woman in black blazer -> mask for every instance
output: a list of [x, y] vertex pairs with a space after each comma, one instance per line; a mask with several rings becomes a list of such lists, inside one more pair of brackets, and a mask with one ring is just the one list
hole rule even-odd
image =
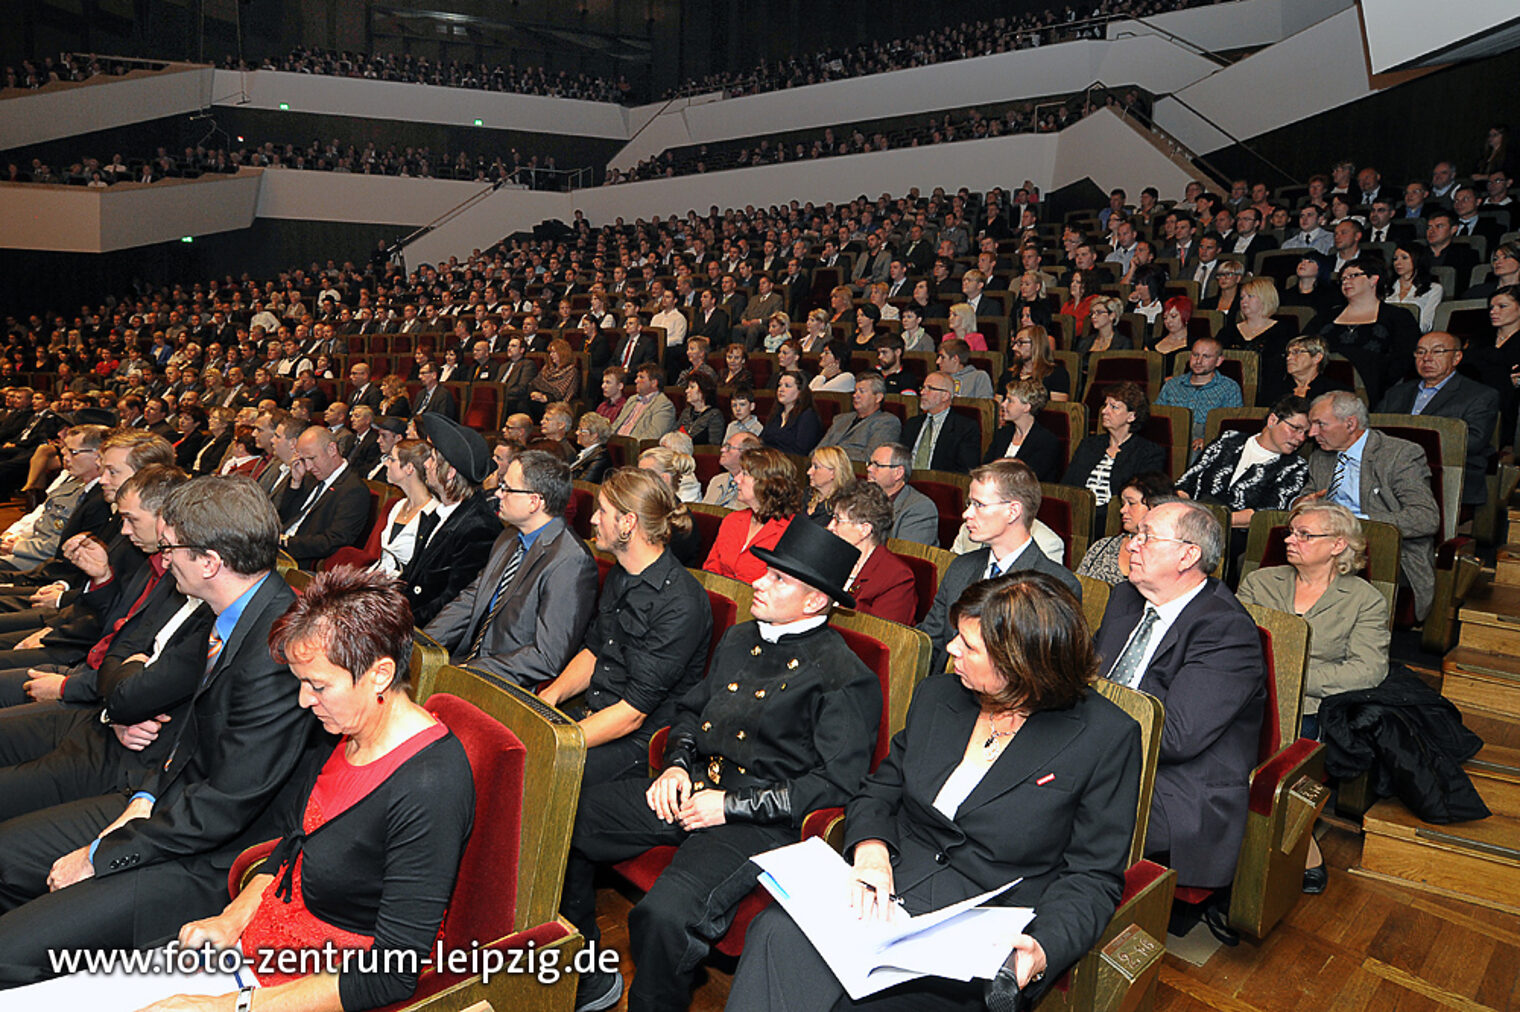
[[995, 431], [984, 459], [983, 464], [1006, 457], [1014, 457], [1028, 464], [1040, 482], [1056, 482], [1061, 474], [1061, 453], [1059, 438], [1036, 422], [1039, 412], [1049, 403], [1049, 394], [1043, 384], [1034, 380], [1015, 380], [1006, 384], [1004, 396], [1000, 400], [1000, 427]]
[[612, 461], [605, 444], [612, 434], [610, 422], [603, 416], [595, 412], [587, 412], [580, 415], [574, 435], [579, 451], [570, 466], [572, 479], [599, 484], [612, 467]]
[[1094, 492], [1097, 508], [1094, 519], [1094, 530], [1105, 530], [1107, 506], [1114, 493], [1136, 474], [1153, 471], [1171, 474], [1166, 453], [1160, 446], [1137, 434], [1149, 418], [1149, 404], [1144, 390], [1132, 382], [1122, 382], [1108, 389], [1099, 417], [1105, 432], [1085, 438], [1073, 451], [1071, 461], [1060, 484], [1087, 488]]
[[[963, 900], [1016, 878], [1023, 880], [992, 903], [1034, 907], [1037, 916], [1013, 942], [1004, 969], [993, 982], [923, 977], [856, 1002], [846, 996], [833, 974], [783, 909], [771, 906], [752, 923], [730, 994], [728, 1012], [799, 1009], [980, 1008], [987, 991], [1017, 984], [1035, 1000], [1097, 941], [1117, 907], [1135, 826], [1141, 760], [1138, 724], [1091, 688], [1098, 665], [1080, 606], [1066, 587], [1043, 573], [1022, 570], [1008, 577], [975, 583], [962, 594], [951, 614], [959, 632], [950, 645], [956, 673], [930, 676], [921, 684], [885, 761], [866, 781], [847, 809], [844, 854], [853, 859], [853, 904], [864, 916], [882, 916], [889, 895], [915, 915]], [[1039, 673], [1004, 670], [992, 658], [1052, 657]]]

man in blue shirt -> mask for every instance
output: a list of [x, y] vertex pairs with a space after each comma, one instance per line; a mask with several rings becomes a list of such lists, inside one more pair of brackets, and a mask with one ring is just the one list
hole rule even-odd
[[1203, 448], [1208, 411], [1221, 407], [1239, 407], [1243, 405], [1242, 391], [1235, 381], [1219, 373], [1218, 368], [1224, 357], [1222, 345], [1213, 337], [1199, 337], [1192, 342], [1187, 371], [1171, 378], [1164, 384], [1156, 401], [1156, 405], [1185, 407], [1191, 412], [1191, 452], [1196, 453]]

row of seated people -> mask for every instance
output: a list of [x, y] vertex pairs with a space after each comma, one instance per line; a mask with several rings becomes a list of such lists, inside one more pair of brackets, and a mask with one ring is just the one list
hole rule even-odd
[[[301, 464], [310, 460], [314, 474], [325, 483], [328, 478], [342, 471], [342, 466], [333, 464], [336, 454], [329, 434], [319, 427], [308, 432], [288, 433], [295, 437], [296, 447], [295, 462], [290, 467], [290, 474], [306, 470]], [[287, 507], [286, 515], [292, 522], [292, 527], [301, 527], [306, 515], [312, 512], [309, 494], [298, 495], [292, 501], [292, 492], [304, 492], [305, 482], [295, 482], [295, 487], [284, 493], [283, 500]], [[425, 414], [423, 424], [436, 432], [435, 439], [458, 454], [458, 448], [449, 441], [458, 435], [458, 441], [468, 442], [467, 431], [448, 423], [446, 419], [433, 419]], [[517, 465], [514, 471], [510, 465], [502, 488], [503, 512], [506, 508], [505, 504], [517, 494], [538, 495], [538, 492], [523, 492], [524, 486], [532, 486], [532, 481], [523, 476], [523, 466]], [[462, 659], [479, 659], [482, 653], [495, 653], [500, 644], [488, 637], [483, 640], [476, 634]], [[457, 635], [448, 635], [444, 628], [435, 628], [447, 646], [462, 647], [462, 638]], [[286, 545], [295, 552], [295, 546], [289, 539], [301, 535], [301, 530], [286, 530]], [[481, 453], [474, 453], [470, 459], [475, 461], [469, 465], [477, 471], [484, 464], [480, 462]], [[281, 491], [281, 482], [287, 482], [284, 477], [275, 477], [271, 490], [277, 494]], [[487, 615], [491, 614], [492, 608], [482, 608], [482, 603], [478, 598], [474, 604], [478, 616], [483, 611]], [[318, 485], [316, 504], [321, 504], [323, 492], [322, 485]], [[290, 518], [289, 509], [292, 502], [301, 507]], [[522, 530], [525, 522], [531, 526], [529, 520], [516, 524]], [[524, 663], [533, 664], [529, 659], [517, 658]], [[503, 565], [509, 564], [509, 559], [503, 559]], [[998, 502], [990, 499], [995, 509]], [[333, 467], [332, 473], [323, 473]], [[279, 471], [271, 471], [277, 476]], [[980, 512], [980, 506], [975, 507]], [[302, 550], [302, 556], [307, 554]]]
[[237, 174], [242, 168], [277, 168], [486, 182], [513, 181], [533, 182], [532, 173], [561, 174], [552, 155], [522, 154], [516, 148], [490, 151], [436, 150], [426, 145], [379, 147], [373, 143], [339, 145], [336, 139], [329, 142], [314, 141], [306, 145], [268, 141], [243, 147], [192, 147], [173, 155], [160, 146], [154, 156], [113, 154], [109, 159], [85, 155], [71, 162], [66, 170], [57, 172], [40, 158], [19, 158], [7, 173], [4, 181], [106, 187], [125, 182], [154, 183], [169, 179], [195, 179], [207, 173]]
[[[0, 920], [4, 988], [27, 984], [58, 973], [45, 954], [54, 945], [133, 949], [173, 941], [257, 949], [316, 948], [325, 940], [387, 953], [411, 952], [411, 961], [259, 973], [262, 998], [305, 1009], [372, 1008], [434, 993], [470, 976], [449, 968], [420, 972], [418, 961], [440, 934], [462, 949], [511, 935], [525, 915], [541, 917], [539, 932], [511, 938], [511, 947], [556, 944], [569, 930], [555, 925], [545, 883], [520, 882], [520, 894], [486, 884], [515, 880], [516, 866], [481, 844], [517, 846], [515, 794], [544, 796], [507, 762], [489, 758], [468, 710], [429, 701], [428, 713], [407, 699], [413, 660], [413, 615], [398, 585], [383, 574], [339, 573], [298, 599], [273, 571], [286, 520], [267, 491], [245, 478], [186, 478], [157, 434], [84, 423], [67, 430], [71, 461], [89, 453], [103, 461], [93, 495], [115, 505], [116, 514], [73, 537], [52, 564], [16, 575], [7, 597], [7, 643], [6, 704], [18, 686], [31, 705], [7, 708], [3, 734], [7, 884]], [[246, 845], [286, 834], [263, 876], [232, 876], [228, 905], [229, 871]], [[44, 615], [31, 608], [25, 590], [61, 571], [74, 588]], [[209, 979], [162, 975], [138, 999], [207, 989]], [[490, 911], [452, 893], [456, 867], [504, 909]], [[498, 731], [491, 744], [522, 760], [522, 746]], [[92, 999], [53, 988], [50, 999], [71, 1004]], [[232, 973], [208, 986], [237, 991]], [[177, 1008], [200, 999], [178, 997], [156, 1007]], [[557, 893], [564, 842], [549, 887]], [[554, 764], [537, 762], [528, 770], [548, 776]], [[327, 467], [319, 446], [312, 473]], [[158, 899], [143, 906], [142, 888]]]

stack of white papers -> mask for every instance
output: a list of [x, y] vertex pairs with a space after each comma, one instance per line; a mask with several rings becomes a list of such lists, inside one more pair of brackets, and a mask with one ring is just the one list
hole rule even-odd
[[760, 854], [751, 859], [764, 870], [758, 880], [790, 915], [829, 966], [852, 999], [857, 1000], [904, 981], [933, 975], [962, 981], [993, 978], [1008, 955], [1013, 940], [1035, 916], [1032, 907], [980, 907], [983, 903], [1018, 884], [1019, 879], [939, 910], [911, 917], [899, 907], [890, 921], [861, 920], [849, 904], [849, 893], [857, 880], [850, 865], [821, 838], [815, 838]]

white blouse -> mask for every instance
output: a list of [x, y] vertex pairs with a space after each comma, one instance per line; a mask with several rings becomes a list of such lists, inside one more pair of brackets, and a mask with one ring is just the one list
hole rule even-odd
[[386, 519], [381, 536], [381, 555], [372, 568], [392, 576], [399, 576], [413, 555], [421, 517], [435, 508], [437, 504], [436, 500], [429, 500], [406, 524], [398, 525], [397, 518], [407, 505], [407, 500], [403, 498], [394, 503]]

